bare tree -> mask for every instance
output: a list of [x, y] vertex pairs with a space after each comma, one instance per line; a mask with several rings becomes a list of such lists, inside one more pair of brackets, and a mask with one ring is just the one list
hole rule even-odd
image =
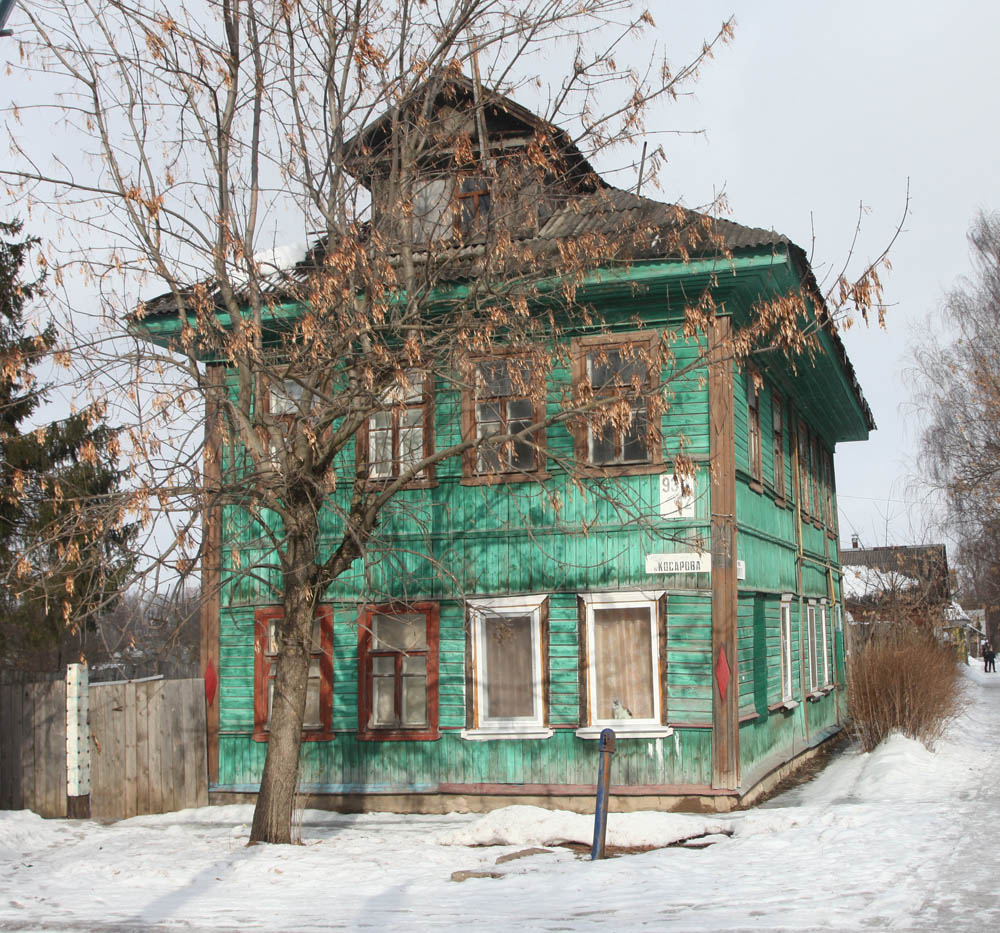
[[[27, 59], [58, 73], [68, 89], [62, 114], [96, 147], [93, 163], [47, 169], [23, 147], [20, 167], [3, 175], [86, 229], [111, 231], [106, 251], [91, 242], [82, 257], [105, 297], [103, 327], [67, 333], [89, 347], [77, 364], [103, 393], [116, 384], [134, 418], [128, 437], [134, 483], [130, 510], [148, 524], [156, 511], [176, 522], [154, 565], [184, 575], [217, 554], [199, 550], [198, 516], [226, 503], [227, 585], [263, 588], [285, 609], [275, 633], [277, 666], [267, 754], [251, 839], [289, 842], [315, 611], [330, 583], [352, 573], [360, 599], [370, 599], [386, 572], [455, 575], [454, 567], [416, 540], [405, 554], [391, 536], [393, 526], [430, 527], [427, 509], [399, 493], [429, 483], [442, 463], [462, 458], [473, 474], [539, 478], [539, 463], [581, 481], [625, 515], [636, 512], [619, 490], [576, 456], [568, 437], [597, 437], [620, 460], [626, 444], [656, 444], [673, 382], [764, 348], [806, 354], [842, 304], [879, 307], [877, 262], [854, 284], [838, 278], [832, 312], [810, 287], [759, 306], [745, 329], [719, 340], [711, 274], [697, 293], [686, 296], [683, 329], [696, 358], [680, 366], [669, 337], [648, 327], [649, 339], [598, 360], [610, 377], [573, 383], [568, 336], [603, 326], [586, 295], [600, 273], [613, 275], [641, 256], [715, 256], [722, 272], [730, 255], [724, 229], [706, 214], [656, 204], [605, 185], [591, 161], [641, 134], [650, 102], [676, 95], [733, 27], [726, 22], [694, 62], [676, 71], [655, 58], [642, 70], [618, 67], [623, 43], [654, 24], [650, 14], [623, 0], [458, 0], [452, 3], [303, 0], [171, 4], [50, 0], [27, 11], [40, 42]], [[418, 404], [443, 391], [480, 398], [493, 415], [426, 444]], [[562, 48], [570, 64], [562, 84], [539, 95], [532, 62], [541, 49]], [[554, 216], [609, 216], [615, 222], [549, 240], [532, 235]], [[274, 237], [288, 235], [290, 215], [300, 238], [314, 243], [290, 268]], [[162, 295], [135, 304], [127, 287], [138, 276], [154, 281]], [[545, 101], [538, 117], [501, 96], [520, 88]], [[192, 415], [207, 404], [207, 468], [200, 470], [200, 423]], [[559, 494], [540, 483], [540, 505], [558, 522]], [[671, 454], [678, 475], [694, 471], [681, 445]], [[661, 161], [657, 151], [642, 163], [651, 177]], [[496, 398], [520, 398], [521, 407], [497, 406]]]
[[991, 632], [995, 633], [1000, 609], [1000, 433], [1000, 214], [981, 213], [974, 221], [968, 234], [974, 271], [950, 292], [937, 319], [925, 329], [925, 338], [915, 346], [912, 376], [915, 406], [925, 421], [920, 440], [924, 483], [943, 494], [946, 525], [959, 542], [956, 559], [962, 574], [964, 596], [985, 604]]

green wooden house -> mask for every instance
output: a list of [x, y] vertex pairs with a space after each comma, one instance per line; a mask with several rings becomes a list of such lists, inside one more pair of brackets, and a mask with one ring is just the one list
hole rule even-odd
[[[382, 534], [396, 537], [407, 562], [364, 560], [330, 590], [318, 616], [302, 755], [301, 788], [333, 807], [430, 811], [527, 803], [582, 809], [592, 807], [599, 733], [610, 726], [618, 738], [612, 778], [615, 807], [727, 809], [766, 787], [841, 728], [847, 713], [833, 453], [838, 442], [866, 439], [874, 424], [841, 342], [829, 324], [821, 325], [816, 352], [791, 362], [780, 354], [754, 353], [751, 366], [697, 364], [670, 385], [670, 406], [649, 431], [550, 428], [543, 454], [528, 446], [440, 462], [428, 480], [398, 494], [403, 505], [387, 519]], [[604, 184], [556, 127], [546, 128], [578, 168], [574, 190], [538, 216], [528, 244], [558, 244], [637, 216], [649, 233], [625, 265], [588, 275], [579, 290], [599, 321], [570, 335], [570, 365], [552, 370], [547, 405], [557, 405], [558, 387], [590, 379], [593, 388], [634, 377], [627, 348], [667, 331], [678, 371], [750, 318], [763, 301], [798, 292], [823, 306], [802, 250], [775, 232], [707, 218]], [[257, 790], [266, 750], [270, 675], [270, 622], [281, 613], [263, 588], [233, 570], [234, 545], [247, 557], [257, 546], [232, 504], [206, 523], [213, 566], [203, 616], [203, 658], [208, 686], [211, 787], [217, 801]], [[505, 364], [476, 363], [483, 395], [415, 380], [394, 417], [373, 416], [354, 453], [376, 475], [408, 451], [538, 415], [512, 388]], [[494, 98], [484, 112], [487, 132], [508, 146], [537, 129], [538, 119], [509, 99]], [[707, 291], [719, 312], [716, 327], [693, 338], [683, 335], [685, 296]], [[673, 231], [694, 219], [710, 231], [703, 254], [677, 255]], [[155, 340], [169, 340], [170, 316], [149, 307], [144, 325]], [[461, 192], [473, 216], [489, 210], [489, 189]], [[673, 457], [680, 448], [695, 468], [693, 479], [676, 478]], [[474, 97], [460, 81], [447, 102], [454, 112]], [[562, 464], [570, 459], [591, 469], [582, 482], [571, 482]], [[345, 495], [355, 475], [355, 460], [341, 465]], [[416, 534], [406, 516], [434, 515]], [[449, 574], [422, 571], [433, 562]]]

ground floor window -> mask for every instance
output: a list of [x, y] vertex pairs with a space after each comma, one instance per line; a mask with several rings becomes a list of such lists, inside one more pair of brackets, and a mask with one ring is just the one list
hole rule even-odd
[[[332, 639], [333, 615], [329, 606], [317, 608], [310, 637], [310, 656], [303, 727], [303, 740], [329, 739], [332, 734]], [[257, 610], [255, 615], [254, 678], [254, 739], [265, 742], [269, 735], [271, 717], [275, 702], [275, 681], [280, 653], [280, 624], [285, 615], [282, 607], [264, 607]]]
[[822, 645], [823, 677], [823, 686], [831, 685], [832, 681], [832, 671], [831, 656], [832, 640], [829, 628], [828, 611], [825, 602], [820, 608], [820, 618]]
[[419, 604], [370, 607], [362, 613], [359, 626], [359, 736], [365, 739], [430, 739], [438, 737], [438, 641], [439, 613], [437, 604]]
[[661, 661], [665, 647], [665, 605], [661, 595], [632, 592], [589, 594], [582, 597], [582, 625], [581, 642], [585, 650], [585, 723], [581, 734], [599, 733], [601, 728], [612, 727], [618, 732], [637, 732], [658, 734], [663, 724], [663, 695]]
[[808, 676], [808, 687], [810, 693], [816, 691], [818, 683], [816, 607], [811, 601], [807, 606], [807, 625], [806, 652]]
[[546, 704], [545, 683], [547, 628], [547, 598], [543, 596], [523, 596], [469, 601], [472, 658], [470, 691], [473, 697], [473, 729], [464, 735], [468, 738], [506, 735], [547, 737], [552, 732], [545, 727]]
[[791, 613], [791, 604], [790, 599], [783, 599], [780, 605], [780, 631], [782, 700], [786, 702], [793, 700], [794, 690], [793, 663]]

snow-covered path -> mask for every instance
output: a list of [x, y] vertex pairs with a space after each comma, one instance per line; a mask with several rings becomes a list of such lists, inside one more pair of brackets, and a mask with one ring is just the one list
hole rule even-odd
[[[498, 864], [496, 858], [553, 837], [589, 839], [589, 819], [516, 807], [487, 817], [306, 814], [302, 847], [246, 847], [250, 807], [211, 808], [128, 820], [111, 826], [40, 819], [29, 813], [0, 813], [0, 930], [417, 930], [475, 926], [478, 931], [541, 930], [983, 930], [1000, 928], [1000, 884], [994, 836], [1000, 819], [1000, 675], [984, 675], [981, 668], [967, 672], [968, 708], [931, 755], [918, 744], [896, 736], [872, 755], [844, 754], [813, 782], [759, 809], [717, 818], [667, 814], [611, 815], [608, 841], [663, 842], [701, 832], [732, 831], [706, 850], [671, 848], [591, 864], [564, 848]], [[464, 869], [490, 871], [502, 877], [451, 881], [452, 872]], [[474, 847], [460, 843], [475, 840], [505, 843]]]

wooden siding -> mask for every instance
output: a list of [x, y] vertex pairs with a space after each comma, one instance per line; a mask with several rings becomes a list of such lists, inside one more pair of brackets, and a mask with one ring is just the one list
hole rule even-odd
[[[440, 463], [433, 487], [403, 491], [385, 513], [379, 528], [392, 547], [357, 564], [326, 595], [334, 610], [333, 679], [333, 741], [303, 744], [302, 786], [331, 792], [432, 790], [441, 784], [592, 784], [596, 773], [596, 742], [577, 738], [572, 730], [582, 722], [578, 593], [627, 588], [668, 589], [665, 716], [676, 732], [664, 740], [619, 739], [614, 781], [633, 784], [731, 787], [775, 755], [790, 757], [808, 740], [839, 721], [836, 694], [808, 704], [801, 695], [800, 600], [792, 603], [792, 646], [798, 707], [790, 712], [767, 710], [781, 701], [780, 593], [829, 598], [828, 567], [836, 567], [836, 542], [797, 513], [792, 418], [785, 409], [785, 505], [775, 502], [771, 424], [772, 397], [766, 375], [761, 401], [763, 491], [749, 488], [745, 378], [730, 380], [733, 454], [727, 477], [734, 501], [726, 510], [740, 560], [746, 564], [745, 581], [717, 563], [713, 575], [651, 577], [644, 572], [647, 553], [691, 550], [711, 539], [709, 398], [704, 367], [671, 384], [663, 434], [664, 472], [671, 472], [671, 456], [679, 448], [702, 465], [697, 478], [695, 519], [666, 521], [659, 518], [659, 475], [622, 476], [608, 481], [615, 495], [630, 502], [626, 514], [597, 492], [599, 481], [588, 480], [581, 491], [557, 470], [539, 483], [465, 485], [460, 458]], [[465, 741], [458, 732], [467, 725], [466, 614], [462, 597], [506, 594], [549, 594], [548, 719], [556, 734], [545, 740]], [[356, 618], [367, 592], [377, 601], [398, 597], [440, 600], [440, 739], [432, 742], [358, 741]], [[259, 780], [267, 745], [253, 741], [253, 609], [277, 602], [277, 568], [262, 531], [231, 505], [222, 510], [222, 587], [219, 620], [219, 788], [253, 790]], [[731, 748], [728, 765], [712, 758], [714, 665], [721, 642], [713, 637], [713, 580], [722, 572], [732, 580], [731, 682], [732, 713], [725, 724]], [[460, 440], [461, 394], [441, 389], [434, 400], [434, 432], [438, 448]], [[546, 442], [559, 454], [572, 457], [573, 439], [566, 428], [551, 428]], [[340, 530], [333, 509], [321, 514], [321, 551], [329, 548]], [[547, 405], [554, 410], [570, 376], [561, 368], [552, 374]], [[676, 338], [673, 348], [678, 368], [695, 359], [699, 345]], [[347, 450], [337, 465], [345, 492], [355, 469], [354, 450]], [[226, 450], [222, 469], [239, 468], [238, 457]], [[446, 565], [455, 578], [446, 580], [434, 564]]]

